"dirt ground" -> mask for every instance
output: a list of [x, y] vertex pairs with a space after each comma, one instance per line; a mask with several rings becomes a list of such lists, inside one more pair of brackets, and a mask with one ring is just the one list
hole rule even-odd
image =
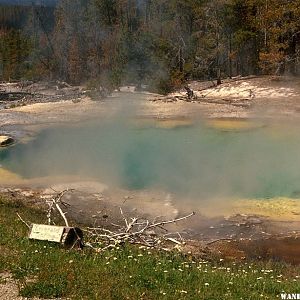
[[214, 118], [298, 118], [300, 110], [300, 80], [292, 78], [264, 77], [252, 77], [248, 78], [238, 78], [227, 80], [220, 86], [211, 86], [211, 82], [191, 82], [190, 87], [194, 90], [195, 98], [189, 102], [183, 90], [166, 96], [159, 96], [154, 94], [127, 92], [117, 92], [112, 96], [101, 101], [93, 101], [87, 96], [82, 95], [78, 103], [71, 100], [51, 101], [47, 102], [43, 97], [41, 102], [0, 110], [0, 132], [5, 130], [8, 125], [25, 125], [46, 124], [84, 120], [94, 117], [108, 116], [116, 113], [119, 107], [116, 103], [121, 98], [124, 106], [133, 109], [131, 105], [134, 101], [134, 112], [137, 116], [152, 117], [162, 119], [173, 119], [193, 117]]
[[[12, 277], [13, 276], [9, 273], [0, 273], [0, 300], [39, 300], [40, 298], [26, 298], [19, 296], [19, 287], [17, 283]], [[68, 299], [56, 298], [58, 300], [66, 300]], [[48, 299], [43, 299], [46, 300]]]
[[195, 97], [187, 103], [186, 92], [183, 90], [169, 95], [165, 97], [157, 97], [153, 99], [154, 103], [151, 108], [159, 115], [167, 115], [171, 116], [176, 114], [200, 116], [207, 118], [283, 118], [288, 117], [299, 118], [300, 103], [299, 105], [300, 95], [300, 80], [292, 78], [284, 78], [265, 76], [267, 77], [259, 77], [235, 78], [231, 80], [225, 80], [220, 86], [213, 86], [211, 82], [191, 82], [189, 86], [193, 89]]
[[19, 295], [19, 290], [18, 286], [16, 282], [9, 273], [1, 273], [0, 276], [0, 300], [24, 300], [26, 299], [20, 296]]

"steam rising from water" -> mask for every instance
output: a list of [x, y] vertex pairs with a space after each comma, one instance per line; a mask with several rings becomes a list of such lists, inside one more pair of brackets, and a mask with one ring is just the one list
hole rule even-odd
[[300, 170], [299, 166], [300, 134], [296, 131], [288, 136], [287, 131], [269, 128], [263, 128], [246, 132], [224, 132], [207, 127], [200, 123], [192, 127], [186, 127], [171, 129], [158, 128], [154, 123], [146, 125], [142, 122], [121, 119], [110, 119], [68, 127], [53, 128], [41, 132], [37, 139], [25, 145], [19, 144], [12, 148], [0, 151], [0, 163], [5, 167], [28, 178], [43, 176], [60, 175], [79, 175], [83, 177], [92, 178], [108, 184], [131, 189], [159, 188], [180, 195], [200, 199], [207, 199], [221, 196], [254, 197], [267, 197], [282, 196], [295, 197], [300, 189]]

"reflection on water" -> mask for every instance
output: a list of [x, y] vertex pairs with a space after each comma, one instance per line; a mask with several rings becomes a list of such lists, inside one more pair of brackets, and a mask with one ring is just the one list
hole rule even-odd
[[139, 126], [134, 122], [129, 122], [112, 120], [96, 122], [74, 127], [61, 127], [49, 129], [41, 132], [37, 138], [27, 144], [20, 144], [8, 149], [0, 149], [0, 164], [7, 169], [28, 178], [65, 175], [78, 175], [96, 179], [106, 183], [132, 189], [160, 188], [190, 197], [205, 198], [224, 196], [231, 196], [249, 198], [268, 198], [280, 196], [291, 197], [299, 197], [300, 193], [300, 131], [295, 130], [291, 133], [290, 129], [281, 129], [281, 133], [276, 135], [268, 127], [244, 132], [235, 131], [225, 132], [199, 124], [192, 126], [177, 126], [173, 129], [143, 124]]

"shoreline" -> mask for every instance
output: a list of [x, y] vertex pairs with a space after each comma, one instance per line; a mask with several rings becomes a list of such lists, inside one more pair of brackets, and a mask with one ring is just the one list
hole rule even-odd
[[[253, 214], [249, 215], [237, 214], [230, 217], [208, 218], [196, 214], [195, 216], [179, 223], [171, 224], [167, 226], [166, 232], [173, 233], [174, 237], [178, 233], [175, 244], [166, 245], [156, 249], [160, 250], [180, 252], [182, 254], [200, 258], [201, 259], [210, 254], [221, 259], [229, 262], [266, 261], [275, 260], [283, 263], [300, 264], [299, 255], [300, 244], [299, 227], [300, 221], [291, 221], [289, 222], [268, 220], [267, 218]], [[137, 211], [127, 206], [122, 205], [122, 216], [116, 205], [106, 202], [102, 193], [102, 197], [98, 197], [97, 202], [105, 205], [103, 209], [99, 211], [93, 209], [89, 211], [92, 215], [87, 218], [82, 214], [86, 205], [84, 207], [80, 206], [81, 210], [74, 212], [78, 208], [78, 204], [72, 202], [72, 198], [65, 197], [64, 202], [68, 204], [64, 211], [67, 213], [69, 221], [83, 228], [89, 226], [104, 228], [114, 231], [116, 224], [121, 224], [124, 220], [124, 216], [134, 218], [138, 216], [142, 220], [151, 220], [147, 214], [137, 216]], [[54, 194], [47, 194], [36, 190], [22, 189], [6, 189], [0, 188], [0, 198], [13, 203], [22, 203], [23, 207], [33, 208], [37, 208], [40, 212], [45, 211], [45, 219], [47, 208], [45, 200], [51, 198]], [[87, 197], [87, 193], [82, 192], [77, 195]], [[170, 216], [161, 220], [174, 220]], [[188, 214], [181, 213], [178, 217], [182, 217]], [[198, 227], [192, 227], [196, 222]], [[197, 234], [192, 234], [193, 231], [197, 231]]]
[[[163, 97], [159, 100], [154, 102], [149, 100], [159, 96], [137, 93], [118, 93], [104, 101], [93, 101], [86, 97], [76, 104], [72, 100], [66, 101], [30, 104], [25, 106], [0, 110], [0, 135], [5, 134], [13, 137], [19, 142], [26, 142], [31, 139], [42, 130], [52, 126], [73, 125], [99, 118], [111, 118], [115, 116], [129, 117], [139, 121], [151, 121], [156, 122], [156, 126], [161, 126], [165, 128], [173, 128], [177, 126], [188, 126], [199, 120], [205, 120], [209, 126], [222, 131], [241, 130], [252, 130], [264, 126], [264, 122], [274, 121], [279, 122], [283, 120], [293, 122], [299, 120], [298, 107], [297, 101], [299, 91], [295, 91], [295, 95], [291, 99], [285, 98], [286, 103], [279, 99], [253, 98], [251, 107], [235, 106], [225, 103], [216, 103], [198, 100], [192, 103], [180, 100], [168, 103], [163, 102], [171, 96]], [[280, 217], [277, 210], [277, 216], [272, 220], [270, 213], [276, 214], [274, 208], [260, 207], [256, 199], [247, 201], [252, 204], [247, 207], [244, 201], [243, 209], [233, 209], [231, 215], [252, 216], [264, 219], [264, 223], [271, 228], [272, 235], [282, 229], [286, 230], [289, 226], [279, 226], [281, 221], [292, 223], [300, 221], [300, 209], [293, 214], [287, 213], [284, 218]], [[114, 203], [114, 205], [121, 204], [115, 199], [124, 199], [124, 197], [132, 197], [134, 209], [139, 204], [139, 209], [143, 212], [143, 199], [147, 199], [152, 192], [144, 191], [144, 193], [134, 192], [130, 196], [130, 191], [112, 189], [106, 197], [105, 205]], [[150, 215], [152, 212], [154, 216], [167, 208], [174, 212], [168, 216], [175, 216], [179, 213], [186, 211], [187, 207], [176, 207], [175, 203], [163, 203], [162, 198], [167, 196], [159, 193], [153, 196], [160, 205], [149, 204], [146, 210]], [[33, 183], [11, 175], [2, 168], [2, 176], [12, 176], [7, 185], [11, 187], [18, 187], [16, 181], [20, 180], [19, 186], [25, 190], [33, 186], [46, 188], [50, 181], [38, 179]], [[200, 209], [199, 215], [209, 223], [218, 219], [231, 216], [227, 206], [227, 212], [219, 215], [211, 215], [209, 219]], [[277, 201], [276, 207], [286, 206], [287, 211], [292, 211], [295, 199], [282, 199]], [[224, 99], [224, 90], [219, 96], [215, 95], [215, 100]], [[70, 182], [64, 178], [52, 183], [66, 183]], [[263, 108], [273, 102], [263, 114]], [[243, 83], [246, 79], [240, 79], [239, 84]], [[212, 88], [222, 90], [223, 86]], [[240, 86], [233, 90], [238, 93]], [[247, 97], [242, 101], [250, 101]], [[253, 78], [248, 81], [257, 80], [257, 78]], [[238, 85], [234, 81], [232, 85]], [[266, 78], [261, 79], [264, 83]], [[74, 181], [79, 182], [78, 178]], [[229, 91], [232, 92], [232, 86]]]

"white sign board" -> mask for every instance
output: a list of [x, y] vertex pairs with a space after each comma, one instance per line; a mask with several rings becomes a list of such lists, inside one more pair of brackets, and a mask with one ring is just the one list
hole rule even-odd
[[56, 242], [60, 243], [64, 232], [64, 227], [58, 226], [45, 225], [37, 224], [33, 224], [32, 227], [29, 237], [31, 239], [43, 240], [47, 241]]

